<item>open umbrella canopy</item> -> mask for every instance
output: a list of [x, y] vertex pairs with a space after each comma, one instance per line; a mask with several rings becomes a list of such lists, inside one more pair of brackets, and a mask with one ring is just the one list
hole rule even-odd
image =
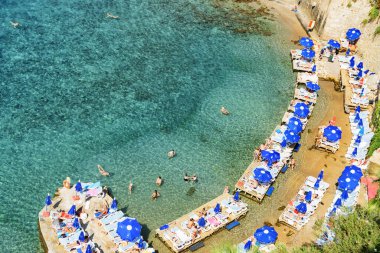
[[80, 242], [84, 242], [85, 240], [85, 236], [83, 231], [81, 231], [79, 235], [78, 239]]
[[76, 183], [75, 188], [76, 192], [82, 192], [83, 189], [81, 184], [80, 180]]
[[363, 174], [360, 168], [354, 165], [350, 165], [352, 166], [346, 166], [342, 173], [342, 175], [346, 175], [348, 177], [355, 177], [359, 179], [363, 176]]
[[361, 68], [362, 70], [364, 66], [362, 61], [358, 63], [357, 68], [361, 70]]
[[358, 39], [361, 35], [361, 31], [355, 28], [350, 28], [346, 33], [346, 38], [350, 41], [354, 41]]
[[340, 198], [338, 198], [334, 204], [335, 207], [339, 207], [342, 206], [342, 199]]
[[300, 135], [297, 133], [289, 129], [285, 130], [284, 134], [287, 142], [292, 143], [297, 143], [300, 139]]
[[303, 37], [299, 40], [299, 44], [305, 47], [305, 48], [309, 48], [313, 47], [314, 43], [313, 40], [307, 37]]
[[202, 217], [198, 220], [198, 225], [201, 227], [205, 227], [206, 223], [205, 219]]
[[110, 208], [116, 210], [117, 208], [117, 202], [115, 198], [114, 198], [112, 202], [110, 207], [112, 207]]
[[343, 200], [347, 200], [349, 196], [348, 195], [348, 191], [347, 190], [343, 190], [341, 196], [339, 197]]
[[318, 91], [320, 90], [320, 86], [316, 83], [314, 83], [310, 81], [309, 81], [307, 82], [306, 83], [306, 87], [311, 90], [314, 91]]
[[346, 190], [349, 192], [350, 192], [356, 189], [356, 188], [359, 184], [359, 179], [355, 177], [352, 177], [347, 174], [343, 174], [345, 175], [341, 175], [338, 179], [338, 189], [342, 190]]
[[302, 57], [304, 57], [306, 59], [313, 59], [315, 56], [315, 51], [314, 51], [310, 49], [306, 48], [302, 50], [301, 53]]
[[216, 213], [220, 213], [221, 212], [221, 208], [219, 203], [217, 203], [214, 209], [215, 214]]
[[240, 199], [239, 194], [240, 196], [240, 192], [238, 191], [236, 191], [233, 198], [235, 201], [239, 201]]
[[324, 175], [324, 169], [322, 169], [319, 173], [317, 178], [318, 180], [322, 180]]
[[315, 73], [317, 69], [316, 65], [313, 65], [312, 70], [310, 70], [314, 73]]
[[263, 226], [255, 231], [254, 236], [257, 241], [262, 244], [269, 244], [273, 243], [277, 240], [278, 234], [273, 227], [267, 226]]
[[73, 222], [72, 226], [77, 229], [80, 227], [79, 221], [80, 220], [76, 217]]
[[76, 206], [74, 205], [72, 205], [68, 212], [69, 215], [74, 216], [76, 213]]
[[330, 125], [325, 128], [323, 132], [323, 136], [330, 142], [336, 142], [341, 139], [341, 137], [342, 131], [336, 126], [334, 126]]
[[245, 249], [243, 250], [248, 251], [250, 250], [252, 245], [252, 241], [250, 240], [249, 240], [245, 243], [244, 248]]
[[305, 202], [302, 202], [296, 206], [296, 210], [300, 213], [301, 213], [305, 214], [307, 211], [307, 206]]
[[359, 106], [358, 105], [355, 109], [355, 113], [360, 113], [361, 111], [361, 107]]
[[292, 131], [296, 133], [300, 133], [301, 132], [303, 128], [303, 124], [300, 119], [296, 117], [293, 117], [288, 120], [287, 128]]
[[305, 118], [309, 115], [310, 111], [309, 107], [306, 103], [300, 102], [298, 102], [294, 107], [294, 115], [300, 118]]
[[159, 229], [161, 230], [165, 230], [169, 228], [169, 225], [167, 224], [162, 225]]
[[92, 253], [92, 250], [90, 245], [88, 243], [85, 253]]
[[351, 59], [350, 57], [349, 67], [351, 68], [355, 68], [355, 59], [353, 56]]
[[262, 159], [266, 161], [271, 164], [280, 160], [280, 153], [274, 150], [262, 150], [261, 153]]
[[357, 113], [355, 114], [354, 123], [358, 123], [360, 121], [361, 117], [360, 118], [360, 113]]
[[272, 177], [271, 173], [267, 170], [263, 168], [255, 168], [253, 172], [254, 176], [254, 177], [259, 183], [264, 184], [270, 183], [273, 177]]
[[328, 45], [332, 47], [333, 48], [340, 49], [340, 43], [338, 41], [331, 39], [328, 41]]
[[144, 240], [140, 239], [138, 243], [138, 248], [140, 249], [144, 249], [145, 247], [145, 245]]
[[142, 226], [140, 225], [136, 219], [127, 217], [127, 218], [120, 222], [118, 222], [117, 227], [116, 233], [119, 235], [122, 240], [131, 242], [141, 235], [141, 230]]
[[357, 75], [358, 79], [359, 78], [363, 77], [363, 71], [360, 69]]
[[52, 204], [52, 202], [50, 194], [49, 193], [45, 199], [45, 205], [48, 206]]
[[358, 156], [357, 155], [358, 150], [357, 147], [355, 147], [352, 153], [352, 156], [354, 157]]

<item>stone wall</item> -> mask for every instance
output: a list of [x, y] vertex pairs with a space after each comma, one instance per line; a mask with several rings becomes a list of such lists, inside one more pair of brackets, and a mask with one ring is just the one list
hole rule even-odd
[[360, 29], [362, 32], [362, 36], [358, 43], [358, 55], [364, 58], [365, 68], [368, 67], [373, 71], [380, 74], [380, 34], [376, 37], [373, 36], [376, 27], [380, 25], [379, 19], [366, 25], [361, 24], [363, 20], [368, 18], [368, 14], [371, 7], [368, 0], [356, 0], [355, 2], [352, 0], [301, 0], [297, 2], [300, 3], [298, 7], [300, 12], [305, 15], [316, 21], [315, 29], [320, 37], [325, 40], [332, 38], [337, 39], [345, 37], [345, 32], [350, 28], [354, 27]]

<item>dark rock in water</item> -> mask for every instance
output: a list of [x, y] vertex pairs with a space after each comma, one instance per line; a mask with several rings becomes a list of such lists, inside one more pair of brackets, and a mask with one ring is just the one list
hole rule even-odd
[[187, 196], [191, 196], [195, 193], [196, 189], [195, 187], [190, 187], [186, 194]]
[[284, 210], [286, 206], [282, 206], [278, 208], [278, 211], [280, 211]]

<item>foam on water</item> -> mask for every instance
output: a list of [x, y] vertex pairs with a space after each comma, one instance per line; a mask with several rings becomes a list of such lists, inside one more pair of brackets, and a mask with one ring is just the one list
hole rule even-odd
[[[3, 20], [0, 31], [1, 80], [0, 99], [0, 157], [2, 161], [0, 168], [0, 246], [3, 252], [40, 252], [37, 229], [37, 213], [42, 208], [45, 195], [53, 192], [67, 175], [74, 180], [91, 181], [100, 180], [111, 188], [121, 207], [126, 207], [128, 215], [136, 217], [151, 230], [187, 212], [221, 193], [225, 185], [233, 185], [251, 160], [253, 148], [267, 136], [278, 122], [291, 96], [293, 79], [287, 57], [288, 44], [280, 41], [281, 37], [241, 36], [198, 21], [186, 1], [111, 1], [89, 0], [67, 1], [18, 1], [10, 0], [2, 3], [0, 14]], [[162, 197], [153, 203], [149, 196], [155, 188], [154, 181], [159, 174], [166, 181], [160, 190]], [[198, 174], [199, 182], [193, 185], [182, 180], [184, 172]], [[108, 178], [101, 178], [97, 171], [96, 164], [101, 164], [114, 175]], [[219, 109], [224, 104], [232, 114], [228, 117], [220, 115]], [[165, 154], [171, 149], [175, 149], [179, 155], [170, 161]], [[128, 195], [127, 186], [131, 179], [136, 187], [132, 195]], [[15, 19], [23, 25], [15, 30], [9, 22]], [[106, 18], [107, 11], [119, 16], [119, 20]]]

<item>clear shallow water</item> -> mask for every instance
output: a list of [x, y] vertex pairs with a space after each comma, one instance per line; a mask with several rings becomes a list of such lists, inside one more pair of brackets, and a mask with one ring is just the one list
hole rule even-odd
[[[151, 230], [180, 216], [221, 193], [226, 184], [233, 186], [250, 161], [253, 148], [265, 138], [279, 121], [291, 97], [293, 78], [288, 60], [288, 44], [270, 37], [253, 36], [243, 37], [200, 22], [194, 18], [191, 6], [185, 1], [111, 1], [13, 1], [2, 1], [0, 11], [2, 19], [0, 34], [0, 129], [0, 188], [0, 246], [3, 252], [40, 252], [37, 229], [37, 213], [42, 207], [46, 192], [53, 193], [67, 175], [73, 180], [92, 181], [100, 180], [111, 188], [121, 207], [126, 207], [128, 215], [136, 217]], [[185, 171], [200, 176], [192, 197], [186, 194], [192, 185], [183, 182], [182, 176]], [[159, 174], [166, 180], [160, 190], [162, 197], [156, 202], [150, 201], [150, 194], [155, 188], [154, 181]], [[98, 175], [96, 164], [101, 164], [114, 175], [106, 180]], [[222, 116], [218, 111], [223, 104], [233, 113], [228, 117]], [[165, 153], [173, 148], [179, 153], [175, 159], [168, 160]], [[127, 186], [131, 179], [136, 187], [132, 195], [127, 195]], [[8, 23], [12, 20], [18, 20], [23, 25], [16, 30]], [[118, 20], [106, 19], [107, 11], [120, 16]]]

